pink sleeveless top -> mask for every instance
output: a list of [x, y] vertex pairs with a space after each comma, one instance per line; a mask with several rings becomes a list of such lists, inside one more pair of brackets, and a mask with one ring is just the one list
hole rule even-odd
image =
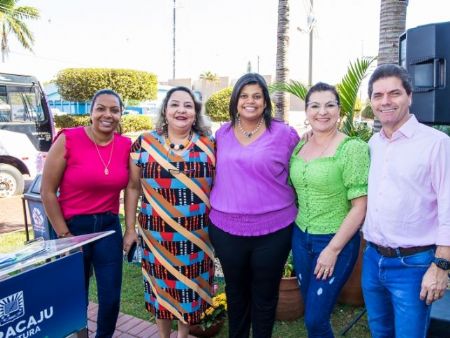
[[[114, 137], [114, 147], [112, 142], [105, 146], [98, 145], [98, 153], [93, 141], [88, 136], [83, 126], [61, 130], [66, 139], [66, 151], [65, 155], [66, 163], [66, 168], [60, 183], [60, 191], [58, 199], [65, 219], [69, 219], [76, 215], [85, 215], [109, 212], [119, 214], [119, 199], [120, 191], [126, 187], [128, 182], [128, 164], [131, 145], [131, 140], [116, 133]], [[105, 167], [99, 155], [107, 165], [111, 155], [111, 161], [108, 167], [109, 174], [105, 175]]]

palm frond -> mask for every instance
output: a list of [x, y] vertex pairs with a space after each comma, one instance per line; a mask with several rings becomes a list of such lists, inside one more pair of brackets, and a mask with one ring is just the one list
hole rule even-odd
[[300, 82], [299, 81], [291, 80], [290, 83], [275, 83], [269, 86], [270, 91], [273, 92], [277, 91], [286, 92], [291, 94], [303, 100], [305, 99], [308, 88]]
[[375, 58], [362, 58], [350, 63], [346, 74], [338, 86], [339, 93], [341, 102], [341, 112], [345, 115], [353, 113], [355, 105], [358, 92], [362, 82], [367, 75], [369, 69], [373, 62], [374, 62]]

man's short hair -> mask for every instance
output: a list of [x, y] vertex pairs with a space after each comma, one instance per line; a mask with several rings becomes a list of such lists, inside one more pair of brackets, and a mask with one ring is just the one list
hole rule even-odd
[[378, 80], [384, 78], [391, 77], [395, 77], [401, 80], [403, 87], [408, 95], [410, 95], [412, 91], [412, 87], [409, 74], [407, 72], [404, 68], [398, 65], [394, 64], [384, 64], [377, 67], [371, 76], [369, 80], [368, 87], [368, 94], [370, 99], [373, 92], [373, 83]]

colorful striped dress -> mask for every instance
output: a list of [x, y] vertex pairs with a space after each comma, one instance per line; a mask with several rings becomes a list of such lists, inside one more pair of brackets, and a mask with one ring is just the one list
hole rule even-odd
[[214, 142], [211, 138], [194, 134], [190, 143], [180, 155], [174, 154], [165, 144], [165, 137], [153, 131], [142, 135], [132, 145], [131, 156], [135, 164], [141, 167], [142, 204], [138, 218], [140, 236], [143, 248], [142, 269], [145, 287], [145, 307], [158, 319], [177, 319], [185, 323], [192, 324], [199, 322], [202, 312], [212, 303], [211, 290], [214, 274], [213, 250], [208, 237], [209, 213], [210, 209], [209, 194], [213, 180], [215, 164], [214, 149]]

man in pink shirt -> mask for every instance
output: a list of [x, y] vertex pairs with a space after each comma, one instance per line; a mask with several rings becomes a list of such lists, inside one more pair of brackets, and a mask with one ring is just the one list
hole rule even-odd
[[363, 229], [364, 236], [368, 244], [364, 254], [362, 280], [363, 290], [372, 338], [387, 337], [426, 337], [430, 314], [430, 304], [443, 296], [447, 287], [450, 264], [450, 139], [447, 135], [420, 123], [409, 111], [412, 98], [412, 89], [407, 72], [397, 65], [380, 65], [374, 72], [369, 81], [369, 94], [373, 111], [382, 124], [381, 132], [373, 136], [369, 142], [371, 154], [367, 213]]

